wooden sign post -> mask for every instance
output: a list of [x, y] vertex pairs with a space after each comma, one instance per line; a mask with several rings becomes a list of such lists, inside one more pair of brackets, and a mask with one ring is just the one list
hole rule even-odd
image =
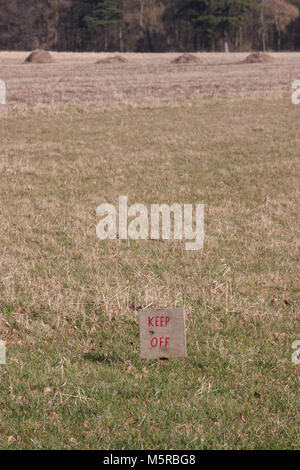
[[139, 311], [140, 339], [140, 352], [141, 358], [149, 359], [160, 358], [187, 357], [186, 348], [185, 321], [184, 310], [180, 308], [172, 309], [167, 308], [165, 309], [145, 309]]

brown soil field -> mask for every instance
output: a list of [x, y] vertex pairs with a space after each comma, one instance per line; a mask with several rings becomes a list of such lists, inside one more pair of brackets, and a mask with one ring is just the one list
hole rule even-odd
[[122, 54], [128, 62], [114, 64], [104, 63], [99, 66], [96, 61], [105, 59], [112, 55], [101, 53], [51, 53], [55, 60], [55, 64], [23, 64], [29, 52], [0, 52], [0, 78], [7, 83], [7, 107], [27, 105], [46, 105], [104, 103], [115, 101], [132, 101], [144, 99], [174, 99], [233, 94], [247, 94], [255, 92], [290, 90], [292, 81], [300, 76], [300, 53], [271, 53], [275, 60], [273, 63], [253, 64], [242, 63], [249, 53], [234, 53], [230, 54], [218, 53], [199, 53], [194, 55], [201, 59], [201, 64], [183, 64], [175, 65], [170, 63], [179, 54]]

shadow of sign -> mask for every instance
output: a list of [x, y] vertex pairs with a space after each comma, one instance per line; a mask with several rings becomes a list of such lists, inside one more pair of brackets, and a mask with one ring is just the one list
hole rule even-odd
[[113, 363], [124, 363], [124, 362], [121, 358], [114, 356], [105, 356], [105, 355], [101, 353], [97, 353], [89, 352], [90, 353], [85, 353], [83, 356], [84, 359], [91, 362], [100, 363], [112, 364]]

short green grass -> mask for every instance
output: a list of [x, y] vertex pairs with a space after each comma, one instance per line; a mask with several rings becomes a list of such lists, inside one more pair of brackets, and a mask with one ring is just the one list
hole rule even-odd
[[[292, 342], [300, 337], [299, 319], [300, 289], [299, 281], [300, 137], [298, 125], [300, 109], [292, 105], [287, 93], [251, 96], [203, 98], [195, 100], [122, 103], [104, 106], [73, 106], [10, 110], [1, 116], [0, 253], [1, 273], [0, 284], [1, 338], [7, 342], [7, 366], [0, 366], [0, 448], [8, 449], [299, 449], [299, 369], [291, 362]], [[201, 252], [186, 252], [182, 242], [144, 241], [100, 241], [96, 236], [96, 208], [102, 201], [117, 204], [118, 196], [128, 194], [129, 203], [205, 203], [205, 246]], [[144, 361], [139, 358], [138, 306], [185, 306], [187, 318], [188, 358], [165, 361]]]

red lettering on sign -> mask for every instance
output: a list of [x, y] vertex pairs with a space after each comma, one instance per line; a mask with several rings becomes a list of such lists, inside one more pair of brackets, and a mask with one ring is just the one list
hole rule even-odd
[[162, 315], [161, 316], [157, 315], [159, 316], [148, 316], [148, 327], [167, 327], [171, 317]]
[[151, 340], [151, 347], [153, 347], [153, 348], [157, 346], [158, 342], [158, 339], [155, 337], [154, 336]]
[[166, 348], [168, 346], [169, 340], [171, 338], [167, 337], [161, 337], [160, 336], [159, 341], [157, 337], [153, 337], [150, 342], [152, 348], [154, 348], [158, 346], [161, 348], [163, 347]]

